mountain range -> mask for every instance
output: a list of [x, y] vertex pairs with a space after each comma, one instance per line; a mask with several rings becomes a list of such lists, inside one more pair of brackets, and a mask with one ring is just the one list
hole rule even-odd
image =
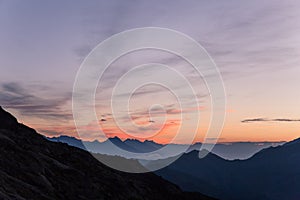
[[[284, 142], [236, 142], [232, 143], [217, 143], [211, 152], [227, 160], [242, 159], [240, 160], [249, 158], [261, 150], [273, 146], [273, 147], [284, 144]], [[60, 142], [68, 144], [94, 153], [98, 153], [110, 155], [116, 155], [124, 157], [131, 158], [124, 154], [119, 154], [113, 149], [109, 148], [107, 141], [101, 142], [96, 140], [92, 141], [83, 141], [73, 137], [63, 135], [58, 137], [47, 137], [48, 140], [56, 142]], [[123, 141], [119, 137], [108, 138], [110, 141], [119, 147], [127, 151], [138, 153], [152, 152], [161, 148], [165, 145], [159, 144], [153, 141], [146, 140], [142, 142], [136, 139], [127, 139]], [[164, 154], [156, 154], [156, 157], [146, 158], [150, 160], [161, 159], [166, 158], [171, 156], [175, 156], [172, 151], [174, 149], [183, 144], [168, 144], [171, 146], [170, 150]], [[202, 144], [200, 143], [196, 143], [190, 146], [186, 144], [187, 152], [195, 150], [199, 150]]]
[[[272, 146], [263, 149], [249, 158], [242, 160], [231, 160], [225, 159], [213, 153], [208, 153], [207, 156], [201, 159], [199, 157], [199, 151], [191, 149], [184, 154], [172, 164], [155, 172], [156, 174], [173, 183], [179, 186], [182, 190], [192, 192], [199, 192], [205, 195], [224, 200], [250, 200], [254, 199], [263, 200], [297, 200], [300, 195], [300, 166], [300, 139], [299, 139], [276, 146]], [[132, 159], [129, 161], [120, 157], [115, 157], [116, 161], [129, 166], [133, 164]], [[122, 144], [126, 143], [126, 141], [122, 141], [118, 138], [112, 138], [112, 140], [116, 140]]]
[[214, 154], [210, 153], [205, 158], [199, 159], [199, 152], [195, 150], [185, 154], [173, 163], [165, 168], [158, 171], [156, 173], [166, 179], [178, 185], [185, 191], [200, 191], [205, 194], [219, 199], [230, 200], [236, 200], [240, 199], [247, 200], [251, 200], [255, 199], [262, 200], [296, 200], [300, 198], [300, 139], [298, 139], [280, 146], [267, 148], [260, 151], [250, 158], [245, 160], [236, 160], [232, 161], [226, 160]]
[[[99, 156], [103, 159], [112, 160], [128, 167], [144, 167], [133, 159], [129, 159], [118, 156], [105, 155], [97, 153], [92, 154], [80, 148], [85, 148], [80, 140], [71, 137], [73, 143], [69, 142], [70, 146], [59, 140], [52, 141], [39, 134], [35, 130], [17, 122], [17, 119], [0, 107], [0, 198], [7, 200], [40, 199], [44, 200], [65, 199], [175, 199], [194, 199], [249, 200], [298, 200], [300, 196], [300, 138], [275, 147], [271, 146], [261, 150], [249, 158], [242, 160], [228, 160], [210, 152], [205, 157], [200, 159], [198, 150], [190, 149], [174, 162], [166, 167], [153, 173], [135, 174], [127, 173], [111, 169], [94, 158]], [[132, 140], [123, 141], [118, 138], [111, 138], [112, 142], [121, 147], [137, 151], [145, 145], [150, 145], [144, 151], [160, 147], [152, 141], [143, 142]], [[71, 139], [63, 136], [59, 139]]]
[[184, 192], [177, 186], [152, 173], [136, 174], [130, 174], [111, 169], [98, 161], [88, 152], [81, 149], [66, 144], [54, 142], [47, 140], [33, 129], [17, 122], [17, 119], [0, 107], [0, 199], [9, 200], [22, 200], [26, 199], [37, 200], [77, 200], [121, 199], [213, 199], [198, 193]]

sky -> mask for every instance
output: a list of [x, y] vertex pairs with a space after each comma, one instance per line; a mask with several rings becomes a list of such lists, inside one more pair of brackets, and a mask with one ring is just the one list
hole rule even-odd
[[[218, 142], [246, 141], [288, 141], [300, 137], [300, 92], [298, 88], [300, 81], [300, 1], [265, 0], [241, 1], [237, 0], [219, 1], [131, 1], [46, 1], [30, 0], [26, 1], [8, 0], [0, 0], [0, 105], [17, 116], [18, 120], [36, 129], [39, 133], [49, 136], [68, 135], [78, 137], [72, 113], [72, 90], [76, 75], [82, 62], [92, 49], [101, 42], [114, 34], [130, 29], [144, 27], [159, 27], [171, 29], [181, 32], [191, 37], [203, 46], [217, 65], [223, 78], [227, 101], [225, 123]], [[100, 124], [103, 132], [109, 137], [151, 139], [161, 143], [169, 143], [183, 122], [180, 114], [185, 113], [184, 133], [190, 134], [189, 124], [195, 123], [195, 113], [199, 111], [201, 116], [195, 141], [202, 141], [208, 128], [211, 113], [210, 96], [204, 80], [194, 74], [188, 63], [170, 53], [152, 50], [143, 50], [126, 55], [115, 61], [106, 72], [98, 86], [95, 98], [98, 121], [93, 121], [79, 128], [87, 130], [86, 134], [80, 136], [83, 140], [105, 139], [97, 136], [98, 130], [94, 123]], [[110, 105], [110, 95], [119, 78], [134, 66], [151, 62], [156, 62], [171, 66], [187, 78], [195, 88], [199, 106], [187, 106], [181, 111], [175, 97], [171, 92], [155, 84], [138, 88], [130, 100], [130, 125], [121, 113], [116, 114], [123, 119], [121, 126], [127, 130], [122, 131], [115, 122]], [[174, 79], [175, 93], [186, 90], [183, 83]], [[165, 79], [160, 70], [156, 70], [156, 79]], [[178, 142], [186, 143], [183, 135]], [[130, 128], [132, 121], [136, 127]], [[208, 138], [215, 142], [217, 138]], [[173, 80], [171, 75], [167, 80]]]

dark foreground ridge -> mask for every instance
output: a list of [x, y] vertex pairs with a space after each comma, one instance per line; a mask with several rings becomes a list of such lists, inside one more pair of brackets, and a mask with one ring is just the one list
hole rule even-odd
[[167, 181], [152, 173], [140, 174], [130, 174], [114, 170], [102, 164], [87, 152], [78, 148], [61, 143], [57, 143], [46, 140], [43, 136], [38, 134], [35, 130], [17, 122], [16, 118], [4, 110], [0, 106], [0, 199], [11, 200], [9, 199], [20, 200], [28, 199], [37, 200], [58, 200], [62, 199], [66, 200], [103, 199], [212, 199], [197, 193], [189, 193], [183, 192], [175, 185]]
[[300, 199], [300, 138], [280, 146], [267, 148], [262, 150], [247, 160], [237, 160], [231, 161], [225, 160], [218, 156], [210, 153], [203, 159], [199, 159], [199, 152], [193, 151], [184, 155], [167, 167], [156, 172], [164, 178], [178, 185], [185, 191], [197, 191], [202, 193], [219, 199], [226, 200], [285, 200]]

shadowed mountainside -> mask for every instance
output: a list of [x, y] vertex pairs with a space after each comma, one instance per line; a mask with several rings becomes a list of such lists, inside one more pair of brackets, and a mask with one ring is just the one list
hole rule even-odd
[[266, 200], [300, 199], [300, 138], [281, 146], [264, 149], [247, 160], [237, 160], [231, 161], [225, 160], [220, 157], [210, 153], [206, 157], [199, 159], [199, 152], [193, 151], [184, 155], [170, 165], [163, 169], [155, 172], [166, 179], [178, 185], [183, 189], [187, 191], [198, 191], [204, 194], [212, 196], [221, 199], [236, 200], [240, 199], [249, 200], [257, 199]]
[[78, 148], [61, 143], [57, 143], [49, 141], [32, 129], [22, 124], [19, 124], [13, 116], [0, 107], [0, 199], [8, 200], [13, 199], [21, 200], [28, 199], [38, 200], [81, 199], [142, 199], [212, 199], [197, 193], [189, 193], [183, 192], [175, 185], [159, 177], [152, 173], [140, 174], [133, 174], [125, 173], [111, 169], [99, 162], [87, 152]]

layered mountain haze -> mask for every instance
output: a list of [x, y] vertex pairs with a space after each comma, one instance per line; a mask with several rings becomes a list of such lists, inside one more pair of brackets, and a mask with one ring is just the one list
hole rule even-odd
[[264, 149], [250, 158], [245, 160], [236, 160], [232, 161], [226, 160], [214, 154], [210, 153], [203, 159], [199, 159], [199, 151], [192, 151], [184, 155], [173, 163], [165, 168], [156, 172], [158, 174], [170, 181], [178, 185], [183, 189], [187, 191], [200, 191], [205, 194], [213, 196], [220, 199], [237, 200], [241, 199], [248, 200], [258, 199], [265, 200], [299, 199], [300, 195], [300, 138], [281, 146]]
[[[225, 159], [218, 155], [209, 152], [205, 158], [199, 159], [199, 143], [192, 145], [188, 151], [172, 164], [155, 172], [158, 175], [179, 186], [185, 191], [197, 192], [220, 199], [229, 200], [249, 199], [268, 200], [297, 199], [300, 195], [298, 188], [300, 188], [300, 138], [286, 143], [248, 143], [250, 142], [231, 144], [217, 144], [213, 151], [222, 150], [223, 155], [233, 155], [228, 153], [243, 149], [253, 153], [254, 155], [249, 158], [242, 160], [231, 160]], [[109, 140], [118, 141], [120, 146], [128, 145], [127, 150], [133, 149], [133, 143], [142, 144], [146, 143], [136, 140], [127, 140], [123, 141], [118, 138], [112, 138]], [[120, 157], [114, 157], [115, 161], [127, 166], [135, 167], [133, 161]], [[56, 142], [65, 142], [72, 145], [71, 140], [82, 142], [78, 139], [61, 136], [60, 139], [56, 138]], [[246, 155], [243, 150], [240, 155]], [[239, 156], [239, 151], [234, 154]], [[100, 141], [96, 144], [101, 146]], [[260, 152], [254, 153], [254, 150]], [[109, 155], [106, 159], [110, 159]], [[177, 146], [173, 144], [174, 148]]]
[[34, 200], [85, 199], [168, 199], [212, 199], [198, 193], [190, 193], [182, 192], [179, 187], [163, 179], [152, 173], [138, 174], [130, 174], [114, 170], [97, 161], [90, 153], [75, 147], [70, 146], [66, 144], [48, 141], [43, 136], [38, 134], [35, 130], [17, 122], [16, 118], [4, 110], [0, 107], [0, 199], [11, 200], [19, 200], [30, 199]]
[[[273, 147], [284, 144], [284, 142], [236, 142], [232, 143], [217, 143], [211, 152], [225, 159], [231, 160], [238, 159], [245, 159], [249, 158], [264, 148]], [[83, 141], [73, 137], [63, 135], [58, 137], [47, 137], [48, 140], [56, 142], [60, 142], [68, 144], [94, 153], [98, 153], [110, 155], [116, 155], [125, 157], [130, 158], [125, 154], [121, 154], [108, 147], [107, 141], [101, 142], [95, 140], [91, 142], [89, 141]], [[166, 145], [156, 143], [153, 141], [146, 140], [142, 142], [136, 139], [127, 139], [123, 141], [119, 137], [109, 138], [112, 143], [125, 150], [130, 152], [139, 153], [153, 152], [165, 146]], [[187, 152], [200, 149], [202, 143], [196, 143], [192, 145], [176, 144], [169, 144], [170, 150], [162, 154], [156, 154], [156, 156], [148, 158], [149, 160], [167, 158], [173, 155], [174, 150], [180, 146], [186, 146]]]
[[[53, 138], [45, 137], [49, 140], [54, 142], [58, 142], [65, 143], [69, 145], [74, 146], [93, 153], [98, 153], [110, 155], [114, 155], [121, 156], [129, 158], [133, 158], [132, 157], [128, 157], [126, 153], [122, 154], [120, 154], [120, 152], [115, 149], [110, 148], [108, 141], [100, 142], [96, 140], [92, 141], [93, 142], [87, 141], [83, 141], [75, 138], [75, 137], [64, 136], [60, 136], [58, 137], [51, 137]], [[147, 141], [141, 142], [138, 140], [126, 139], [128, 140], [123, 141], [119, 138], [118, 137], [114, 137], [109, 139], [113, 144], [122, 149], [129, 152], [140, 153], [145, 153], [154, 151], [159, 149], [164, 146], [156, 143], [152, 141]], [[153, 159], [162, 158], [163, 156], [158, 156], [153, 158], [149, 158], [149, 159]]]
[[[84, 150], [85, 147], [79, 139], [63, 136], [56, 138], [51, 138], [54, 142], [48, 140], [33, 129], [19, 123], [12, 115], [0, 108], [0, 161], [0, 176], [1, 180], [0, 199], [114, 199], [212, 199], [208, 196], [218, 199], [231, 200], [246, 199], [276, 200], [289, 199], [298, 199], [300, 184], [300, 139], [295, 140], [276, 147], [270, 147], [262, 150], [250, 158], [243, 160], [227, 160], [210, 152], [205, 158], [199, 159], [199, 151], [191, 149], [170, 165], [153, 173], [139, 174], [130, 174], [114, 170], [97, 161], [95, 157], [116, 162], [125, 167], [143, 167], [138, 161], [117, 156], [98, 154], [91, 154]], [[143, 147], [148, 147], [143, 151], [159, 148], [160, 145], [150, 141], [141, 142], [137, 140], [127, 140], [123, 141], [116, 137], [109, 139], [115, 144], [127, 150], [136, 151]], [[105, 145], [106, 142], [93, 141], [89, 144]]]

